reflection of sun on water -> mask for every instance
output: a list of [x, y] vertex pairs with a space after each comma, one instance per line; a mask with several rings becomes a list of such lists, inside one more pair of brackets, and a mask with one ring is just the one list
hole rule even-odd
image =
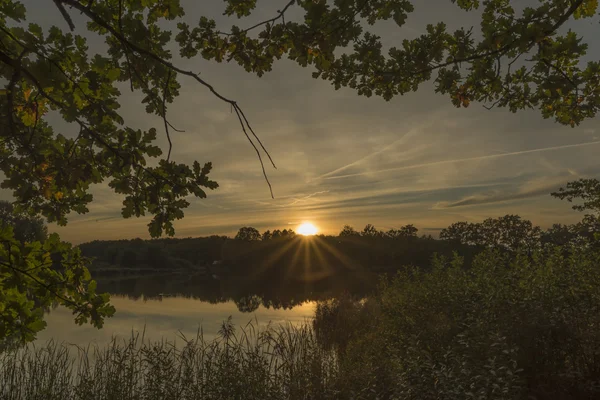
[[306, 223], [302, 223], [297, 229], [297, 232], [302, 235], [307, 236], [315, 235], [318, 231], [318, 229], [316, 226], [309, 222], [304, 222]]

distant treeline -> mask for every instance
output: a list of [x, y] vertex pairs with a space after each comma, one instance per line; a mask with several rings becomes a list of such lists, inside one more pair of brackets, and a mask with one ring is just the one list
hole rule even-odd
[[95, 241], [80, 245], [83, 254], [94, 259], [93, 269], [111, 268], [119, 270], [146, 268], [163, 271], [177, 270], [218, 264], [222, 271], [239, 276], [250, 275], [254, 278], [271, 280], [275, 277], [285, 279], [317, 280], [339, 274], [371, 272], [376, 273], [394, 273], [400, 266], [409, 265], [427, 268], [433, 255], [451, 256], [455, 251], [468, 260], [484, 249], [495, 248], [506, 251], [522, 251], [531, 252], [548, 244], [563, 245], [591, 242], [595, 233], [600, 232], [600, 223], [598, 217], [589, 215], [575, 225], [554, 225], [546, 231], [517, 215], [507, 215], [497, 218], [489, 218], [479, 223], [457, 222], [442, 230], [438, 240], [429, 235], [418, 236], [418, 229], [412, 225], [408, 225], [382, 232], [369, 223], [361, 232], [345, 225], [338, 235], [319, 235], [308, 237], [299, 236], [292, 230], [279, 230], [260, 232], [252, 227], [242, 227], [234, 239], [224, 236], [215, 236], [195, 238], [144, 240]]
[[209, 237], [173, 239], [166, 239], [144, 240], [139, 238], [131, 240], [94, 241], [79, 245], [83, 254], [94, 259], [93, 267], [104, 267], [108, 266], [126, 268], [178, 269], [209, 264], [216, 260], [222, 260], [224, 243], [229, 240], [226, 236], [211, 236]]
[[[321, 268], [367, 269], [374, 270], [390, 268], [397, 263], [419, 265], [427, 265], [433, 253], [451, 254], [458, 247], [445, 241], [436, 240], [430, 236], [417, 237], [415, 228], [414, 234], [399, 236], [378, 235], [371, 224], [360, 234], [347, 227], [337, 236], [318, 235], [310, 237], [297, 236], [293, 231], [276, 231], [255, 235], [239, 235], [234, 239], [223, 236], [216, 236], [193, 238], [146, 240], [139, 239], [111, 241], [93, 241], [79, 246], [84, 255], [94, 259], [92, 269], [115, 268], [124, 270], [146, 268], [165, 271], [213, 265], [215, 262], [226, 265], [229, 271], [242, 272], [250, 267], [266, 269], [272, 274], [272, 268], [285, 265], [290, 268], [303, 268], [308, 265], [314, 270]], [[246, 227], [239, 230], [246, 233], [255, 229]], [[467, 253], [470, 246], [458, 246]]]

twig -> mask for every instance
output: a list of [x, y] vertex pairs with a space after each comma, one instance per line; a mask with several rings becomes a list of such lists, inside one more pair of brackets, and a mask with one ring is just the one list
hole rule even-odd
[[563, 70], [549, 62], [546, 58], [541, 58], [541, 61], [550, 68], [553, 69], [561, 74], [573, 87], [577, 89], [579, 87], [578, 86]]
[[[290, 0], [285, 6], [282, 10], [277, 10], [277, 15], [274, 17], [256, 24], [252, 26], [241, 31], [241, 33], [246, 33], [259, 27], [276, 21], [284, 18], [285, 13], [295, 2], [295, 0]], [[221, 32], [220, 31], [216, 33], [227, 36], [233, 36], [233, 33]]]
[[169, 148], [167, 158], [169, 162], [172, 149], [172, 143], [169, 131], [169, 125], [167, 121], [166, 114], [166, 103], [168, 88], [170, 81], [172, 71], [169, 69], [163, 92], [162, 111], [162, 115], [164, 123], [165, 130], [169, 145]]
[[[152, 102], [159, 113], [159, 116], [164, 117], [160, 111], [160, 104], [156, 102], [156, 98], [153, 95], [152, 91], [151, 91], [148, 83], [142, 77], [136, 68], [132, 66], [129, 72], [133, 71], [134, 75], [138, 80], [141, 85], [143, 85], [142, 92], [144, 92], [144, 89], [149, 98]], [[186, 131], [175, 128], [168, 120], [166, 122], [170, 128], [177, 132], [182, 133]], [[123, 53], [128, 54], [128, 50], [126, 47]], [[130, 84], [133, 85], [133, 81], [130, 75]], [[132, 53], [132, 58], [134, 55]]]
[[251, 144], [255, 150], [258, 156], [261, 166], [263, 174], [264, 177], [268, 185], [270, 190], [271, 196], [274, 200], [274, 197], [271, 184], [269, 180], [265, 170], [264, 165], [262, 158], [258, 149], [251, 139], [247, 132], [245, 127], [242, 121], [242, 117], [243, 115], [237, 105], [234, 104], [233, 107], [237, 115], [241, 125], [244, 133]]
[[70, 30], [73, 31], [75, 30], [75, 26], [70, 16], [67, 12], [63, 5], [62, 5], [60, 0], [53, 0], [56, 6], [69, 26]]
[[269, 153], [265, 148], [259, 137], [256, 135], [253, 129], [250, 125], [242, 109], [238, 106], [236, 105], [237, 109], [240, 113], [249, 129], [260, 145], [261, 147], [265, 152], [271, 162], [272, 165], [276, 170], [277, 168]]
[[[130, 80], [130, 88], [131, 92], [134, 92], [133, 81], [131, 78], [131, 64], [129, 58], [128, 52], [124, 51], [130, 77], [129, 82]], [[123, 32], [122, 25], [122, 1], [124, 0], [119, 0], [119, 12], [118, 21], [119, 29], [121, 33]], [[88, 8], [90, 8], [91, 4], [91, 0], [89, 4], [88, 3]]]

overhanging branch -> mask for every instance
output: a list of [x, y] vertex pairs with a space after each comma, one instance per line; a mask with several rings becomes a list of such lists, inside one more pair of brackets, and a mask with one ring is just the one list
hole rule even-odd
[[[89, 8], [84, 6], [78, 0], [57, 0], [64, 4], [76, 9], [89, 18], [95, 23], [105, 29], [125, 46], [135, 52], [146, 56], [153, 60], [178, 73], [192, 78], [205, 87], [214, 95], [221, 100], [231, 105], [242, 117], [238, 119], [247, 138], [251, 142], [252, 146], [256, 148], [250, 137], [246, 132], [246, 128], [245, 123], [247, 120], [241, 108], [236, 101], [227, 98], [221, 94], [210, 84], [204, 80], [196, 73], [182, 69], [176, 66], [171, 62], [166, 60], [152, 52], [137, 45], [129, 40], [109, 23], [103, 19]], [[267, 155], [273, 167], [277, 168], [266, 148], [258, 138], [251, 127], [247, 125], [248, 128], [258, 141], [261, 148]], [[267, 177], [262, 158], [259, 158], [266, 179]], [[280, 14], [281, 15], [295, 2], [291, 1]], [[267, 179], [270, 188], [270, 184]]]

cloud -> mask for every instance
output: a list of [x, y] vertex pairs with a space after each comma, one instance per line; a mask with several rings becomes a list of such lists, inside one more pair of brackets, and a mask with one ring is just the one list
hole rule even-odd
[[536, 180], [524, 183], [519, 189], [515, 191], [495, 190], [464, 197], [455, 201], [446, 201], [438, 202], [431, 208], [434, 210], [441, 210], [460, 207], [498, 203], [532, 198], [542, 196], [548, 196], [551, 192], [556, 191], [559, 187], [565, 183], [565, 178], [560, 179]]

